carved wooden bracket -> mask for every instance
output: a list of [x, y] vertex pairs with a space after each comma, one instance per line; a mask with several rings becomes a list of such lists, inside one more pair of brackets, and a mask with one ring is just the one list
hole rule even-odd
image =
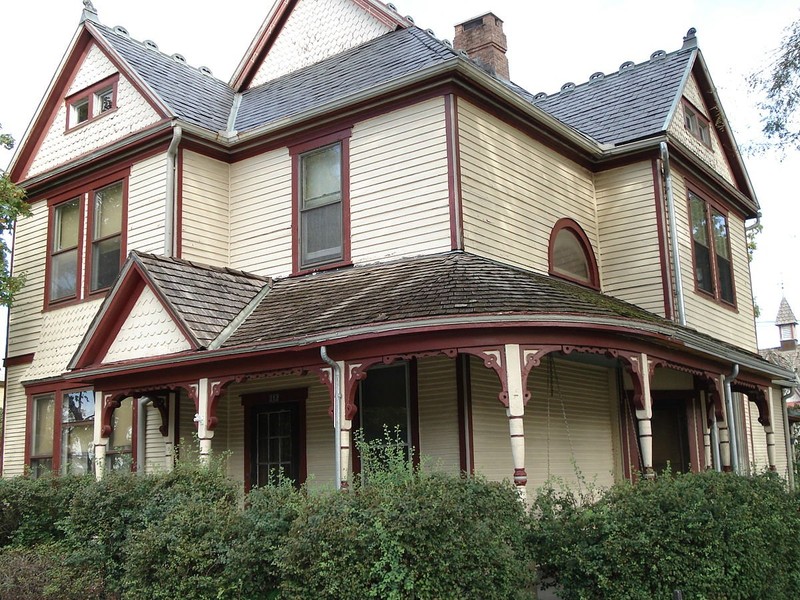
[[633, 393], [633, 403], [636, 410], [646, 410], [644, 394], [644, 377], [650, 377], [649, 370], [644, 367], [641, 363], [641, 357], [639, 354], [625, 351], [612, 351], [617, 358], [621, 359], [630, 376], [634, 388]]
[[[722, 421], [724, 417], [723, 404], [722, 400], [723, 396], [720, 379], [719, 375], [708, 371], [703, 371], [698, 377], [699, 381], [699, 385], [707, 394], [711, 401], [708, 408], [709, 410], [713, 410], [716, 417], [717, 422]], [[709, 411], [708, 419], [709, 427], [712, 427], [712, 413]]]
[[168, 402], [166, 398], [162, 397], [158, 397], [153, 400], [152, 404], [159, 412], [161, 419], [161, 426], [159, 427], [159, 431], [163, 437], [167, 437], [169, 434], [169, 417]]
[[756, 404], [759, 412], [759, 416], [758, 420], [761, 425], [767, 427], [772, 425], [766, 391], [755, 384], [738, 380], [731, 384], [731, 390], [735, 392], [743, 393], [747, 395], [750, 402]]
[[503, 348], [503, 346], [483, 348], [477, 347], [459, 348], [458, 352], [475, 356], [483, 361], [485, 367], [490, 368], [495, 371], [500, 380], [501, 386], [501, 391], [498, 395], [498, 399], [504, 407], [509, 408], [509, 398], [506, 366], [503, 361]]
[[123, 399], [128, 396], [124, 393], [116, 392], [103, 395], [101, 421], [101, 438], [109, 438], [112, 432], [111, 420], [115, 409], [119, 408]]
[[524, 404], [526, 405], [530, 399], [531, 394], [527, 386], [528, 377], [532, 369], [539, 366], [544, 357], [553, 352], [558, 352], [562, 350], [562, 345], [543, 345], [534, 347], [524, 347], [521, 349], [522, 353], [522, 367], [521, 371], [524, 397], [523, 395]]

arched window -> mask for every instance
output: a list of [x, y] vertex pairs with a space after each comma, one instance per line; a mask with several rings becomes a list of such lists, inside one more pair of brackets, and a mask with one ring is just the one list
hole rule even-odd
[[556, 223], [551, 233], [549, 245], [549, 274], [595, 289], [600, 290], [598, 270], [591, 244], [582, 228], [573, 219], [563, 218]]

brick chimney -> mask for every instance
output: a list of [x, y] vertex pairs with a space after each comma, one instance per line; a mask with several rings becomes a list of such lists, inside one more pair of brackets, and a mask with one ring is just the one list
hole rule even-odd
[[509, 64], [506, 56], [507, 42], [503, 29], [503, 21], [490, 12], [470, 20], [456, 26], [453, 44], [456, 50], [465, 50], [469, 57], [489, 73], [505, 80], [509, 80]]

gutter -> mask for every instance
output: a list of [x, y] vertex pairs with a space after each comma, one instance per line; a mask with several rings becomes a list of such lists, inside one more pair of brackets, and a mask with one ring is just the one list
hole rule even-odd
[[681, 326], [686, 326], [686, 319], [682, 278], [676, 221], [676, 216], [668, 147], [667, 142], [661, 141], [660, 146], [662, 169], [662, 175], [665, 191], [668, 213], [672, 268], [675, 286], [676, 305], [678, 321]]
[[326, 345], [320, 346], [320, 357], [331, 367], [333, 375], [333, 412], [335, 443], [335, 453], [334, 457], [335, 471], [335, 483], [337, 491], [341, 489], [341, 476], [342, 472], [341, 465], [341, 410], [342, 406], [341, 387], [342, 375], [339, 363], [338, 364], [328, 356]]
[[166, 161], [165, 224], [164, 251], [165, 256], [171, 257], [175, 256], [176, 223], [177, 191], [177, 178], [178, 164], [177, 157], [178, 149], [182, 136], [182, 128], [173, 121], [173, 136], [167, 151]]

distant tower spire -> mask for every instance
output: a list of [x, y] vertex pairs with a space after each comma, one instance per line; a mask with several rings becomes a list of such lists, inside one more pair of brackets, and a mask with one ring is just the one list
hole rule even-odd
[[797, 345], [796, 327], [798, 323], [796, 318], [784, 295], [781, 301], [776, 319], [776, 326], [778, 326], [780, 334], [781, 348], [785, 350], [790, 349], [795, 349]]
[[81, 23], [88, 20], [99, 24], [99, 19], [97, 11], [90, 0], [83, 0], [84, 9], [83, 10], [81, 19]]

